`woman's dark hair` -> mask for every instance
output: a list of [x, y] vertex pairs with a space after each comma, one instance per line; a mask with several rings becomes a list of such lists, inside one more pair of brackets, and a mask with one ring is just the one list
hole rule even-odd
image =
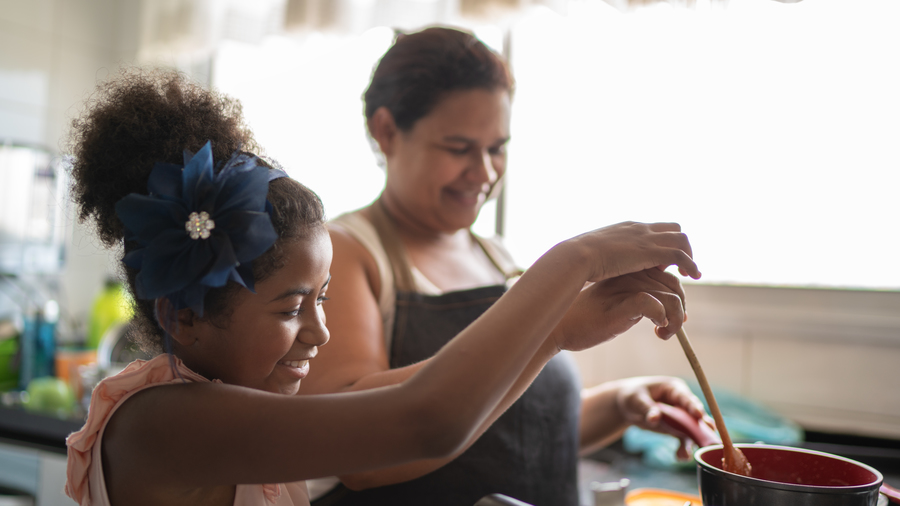
[[[149, 175], [157, 162], [183, 164], [183, 150], [197, 152], [207, 141], [211, 141], [214, 161], [227, 160], [236, 151], [255, 152], [259, 149], [244, 122], [240, 102], [192, 83], [181, 73], [163, 70], [126, 69], [121, 74], [101, 84], [87, 103], [83, 115], [72, 122], [70, 146], [74, 161], [71, 169], [73, 198], [78, 206], [80, 220], [94, 220], [101, 241], [108, 246], [124, 245], [125, 254], [137, 245], [124, 240], [125, 230], [115, 211], [115, 203], [130, 193], [146, 194]], [[285, 240], [301, 239], [311, 230], [324, 225], [324, 210], [318, 195], [291, 178], [279, 178], [270, 182], [267, 197], [273, 208], [271, 219], [279, 238], [271, 248], [251, 263], [255, 282], [263, 281], [283, 265], [281, 247]], [[154, 316], [155, 301], [135, 299], [135, 322], [141, 331], [132, 334], [146, 352], [157, 353], [162, 350], [163, 333]], [[227, 286], [209, 290], [204, 300], [204, 315], [217, 324], [229, 318], [231, 299], [242, 287], [230, 281]], [[130, 291], [134, 294], [136, 270], [123, 266]], [[271, 164], [262, 159], [260, 164], [271, 168]]]
[[371, 119], [378, 107], [386, 107], [390, 111], [398, 128], [402, 131], [409, 131], [417, 120], [427, 115], [446, 94], [452, 91], [474, 89], [503, 89], [512, 92], [514, 83], [508, 68], [503, 59], [471, 34], [456, 29], [433, 27], [412, 34], [399, 36], [394, 44], [383, 56], [375, 69], [369, 86], [364, 95], [366, 119]]

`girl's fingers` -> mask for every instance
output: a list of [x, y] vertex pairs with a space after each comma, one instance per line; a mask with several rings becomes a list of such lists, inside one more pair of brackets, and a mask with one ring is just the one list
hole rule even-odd
[[656, 232], [681, 232], [681, 227], [679, 223], [673, 222], [657, 222], [655, 223], [650, 223], [647, 225], [650, 230]]
[[621, 289], [624, 296], [619, 305], [620, 315], [632, 322], [647, 317], [657, 328], [657, 335], [664, 339], [670, 338], [683, 325], [684, 317], [683, 289], [677, 278], [671, 274], [652, 269], [624, 276], [611, 282]]
[[655, 223], [648, 226], [649, 230], [657, 233], [656, 238], [656, 242], [661, 246], [673, 248], [685, 252], [689, 257], [693, 258], [693, 251], [689, 240], [686, 234], [682, 232], [679, 224], [675, 223]]
[[637, 292], [627, 298], [622, 304], [622, 308], [628, 315], [630, 320], [638, 320], [643, 317], [648, 319], [658, 327], [665, 327], [670, 324], [667, 318], [666, 308], [662, 302], [649, 292]]
[[674, 293], [666, 292], [653, 292], [652, 294], [660, 303], [663, 306], [666, 313], [666, 324], [662, 325], [657, 324], [655, 331], [658, 337], [666, 341], [673, 336], [683, 324], [684, 318], [684, 310], [681, 297]]
[[644, 271], [648, 277], [652, 279], [658, 283], [658, 290], [675, 293], [681, 300], [682, 308], [685, 308], [685, 294], [683, 286], [678, 278], [672, 274], [658, 269], [649, 269]]
[[683, 250], [675, 248], [669, 249], [671, 257], [667, 265], [674, 265], [678, 266], [680, 274], [696, 279], [701, 278], [701, 273], [697, 265], [689, 254]]
[[594, 260], [599, 261], [596, 265], [596, 271], [589, 276], [591, 280], [598, 281], [659, 266], [664, 269], [671, 265], [676, 265], [682, 274], [698, 280], [701, 274], [692, 258], [693, 254], [690, 242], [677, 223], [653, 223], [649, 224], [630, 222], [625, 222], [599, 229], [582, 235], [573, 240], [588, 247], [589, 255], [600, 254]]

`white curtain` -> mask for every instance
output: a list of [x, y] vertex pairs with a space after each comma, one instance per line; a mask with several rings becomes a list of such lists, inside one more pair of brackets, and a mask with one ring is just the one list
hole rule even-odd
[[[431, 24], [488, 23], [505, 26], [522, 13], [535, 6], [542, 6], [565, 16], [572, 5], [579, 6], [591, 0], [252, 0], [129, 0], [138, 4], [136, 9], [140, 17], [138, 35], [138, 62], [160, 61], [179, 62], [207, 59], [224, 39], [256, 43], [273, 34], [305, 32], [327, 32], [358, 35], [373, 27], [386, 26], [402, 29], [414, 29]], [[602, 0], [620, 10], [631, 10], [655, 3], [668, 3], [675, 6], [695, 7], [699, 0]], [[705, 0], [705, 3], [727, 4], [729, 0]], [[801, 0], [775, 0], [791, 4]]]

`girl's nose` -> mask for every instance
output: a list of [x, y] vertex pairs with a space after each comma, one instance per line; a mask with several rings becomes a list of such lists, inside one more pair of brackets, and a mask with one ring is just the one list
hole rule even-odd
[[319, 308], [312, 316], [306, 320], [301, 328], [298, 338], [303, 343], [317, 346], [321, 346], [327, 343], [330, 337], [330, 334], [326, 325], [325, 313], [323, 309]]

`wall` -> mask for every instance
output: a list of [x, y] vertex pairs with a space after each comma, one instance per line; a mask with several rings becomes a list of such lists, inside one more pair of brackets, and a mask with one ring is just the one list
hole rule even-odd
[[[44, 146], [56, 154], [65, 153], [64, 141], [69, 123], [77, 114], [79, 105], [88, 97], [97, 80], [115, 71], [119, 62], [130, 60], [137, 47], [136, 10], [139, 6], [135, 0], [0, 0], [0, 141]], [[60, 301], [64, 311], [78, 321], [83, 321], [93, 296], [100, 289], [105, 275], [114, 271], [111, 255], [103, 249], [88, 227], [78, 224], [70, 207], [65, 271], [62, 275]]]
[[[900, 293], [859, 291], [697, 285], [686, 285], [688, 320], [685, 327], [710, 382], [759, 402], [813, 430], [900, 439], [900, 310]], [[650, 325], [644, 322], [612, 341], [594, 349], [576, 354], [585, 384], [592, 385], [606, 380], [636, 375], [669, 374], [693, 379], [693, 374], [676, 338], [664, 343], [656, 338]]]

